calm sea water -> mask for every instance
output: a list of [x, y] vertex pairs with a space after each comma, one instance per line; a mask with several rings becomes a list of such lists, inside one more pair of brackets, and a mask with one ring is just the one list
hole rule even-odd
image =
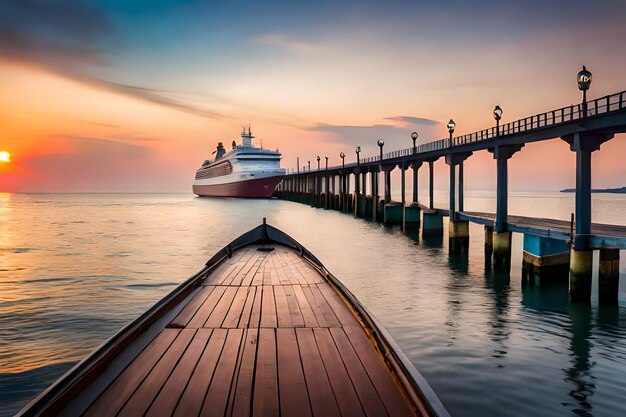
[[[277, 200], [202, 199], [189, 195], [0, 194], [0, 416], [11, 415], [88, 353], [197, 270], [214, 252], [242, 233], [258, 225], [263, 217], [304, 244], [379, 318], [454, 416], [555, 416], [559, 415], [626, 416], [626, 254], [622, 252], [620, 307], [604, 308], [569, 305], [566, 286], [525, 288], [521, 282], [521, 236], [514, 235], [511, 277], [484, 271], [483, 228], [471, 224], [469, 258], [448, 255], [447, 239], [428, 241], [346, 215]], [[510, 213], [567, 219], [575, 204], [571, 194], [515, 194], [510, 197]], [[626, 196], [594, 194], [594, 221], [625, 224]], [[466, 193], [466, 209], [493, 211], [496, 202], [491, 194]], [[445, 194], [437, 195], [438, 206], [445, 207]]]

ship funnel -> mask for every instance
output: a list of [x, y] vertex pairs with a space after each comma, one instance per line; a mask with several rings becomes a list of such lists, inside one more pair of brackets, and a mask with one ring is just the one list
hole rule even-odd
[[218, 142], [217, 151], [216, 158], [215, 156], [215, 161], [219, 160], [226, 152], [222, 142]]

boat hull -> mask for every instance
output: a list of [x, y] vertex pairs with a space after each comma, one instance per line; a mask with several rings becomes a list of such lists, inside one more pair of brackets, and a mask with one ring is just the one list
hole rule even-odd
[[206, 197], [223, 197], [246, 198], [270, 198], [275, 188], [282, 180], [283, 175], [275, 176], [228, 183], [219, 184], [203, 185], [193, 184], [193, 191], [195, 195]]

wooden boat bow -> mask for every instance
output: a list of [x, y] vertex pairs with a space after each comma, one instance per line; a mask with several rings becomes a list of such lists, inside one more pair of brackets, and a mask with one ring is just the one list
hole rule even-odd
[[224, 416], [257, 415], [412, 415], [446, 417], [448, 413], [428, 384], [402, 352], [389, 334], [348, 289], [307, 249], [285, 233], [267, 224], [263, 224], [240, 236], [211, 257], [202, 269], [104, 343], [21, 410], [17, 416], [79, 415], [84, 416], [119, 415], [220, 415]]

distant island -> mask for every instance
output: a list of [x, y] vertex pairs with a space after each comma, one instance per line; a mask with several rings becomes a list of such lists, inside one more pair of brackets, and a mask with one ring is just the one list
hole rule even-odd
[[[622, 187], [620, 188], [598, 189], [592, 189], [591, 192], [594, 193], [607, 193], [622, 194], [626, 194], [626, 187]], [[560, 192], [568, 193], [572, 193], [576, 191], [576, 189], [574, 188], [570, 188], [566, 189], [560, 190]]]

